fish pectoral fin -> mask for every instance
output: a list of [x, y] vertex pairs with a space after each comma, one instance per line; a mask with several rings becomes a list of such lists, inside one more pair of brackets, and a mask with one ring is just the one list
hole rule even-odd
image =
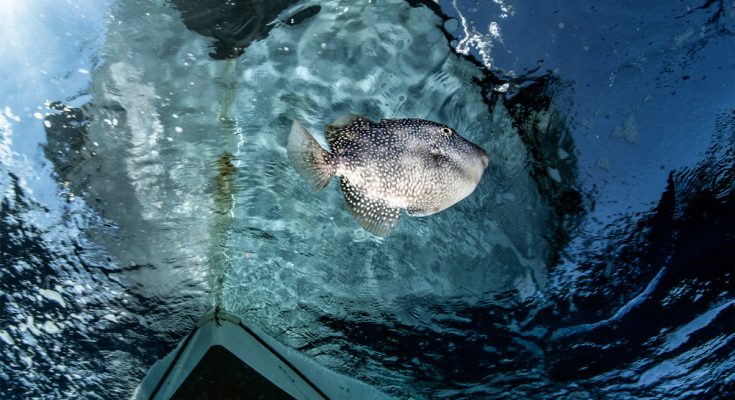
[[319, 190], [323, 189], [329, 182], [335, 173], [335, 168], [327, 160], [329, 154], [325, 151], [308, 131], [300, 124], [300, 123], [293, 121], [291, 132], [288, 138], [287, 149], [287, 154], [294, 167], [311, 185], [314, 189]]
[[348, 210], [366, 230], [377, 236], [385, 237], [394, 229], [398, 222], [400, 215], [400, 208], [395, 208], [389, 207], [384, 201], [367, 198], [360, 188], [351, 185], [346, 178], [340, 177], [340, 186], [344, 195]]

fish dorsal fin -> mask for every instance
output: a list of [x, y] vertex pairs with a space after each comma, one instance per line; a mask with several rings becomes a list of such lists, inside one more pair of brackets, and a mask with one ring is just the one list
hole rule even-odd
[[355, 122], [359, 121], [363, 121], [370, 122], [367, 118], [357, 115], [351, 114], [346, 114], [336, 119], [334, 122], [333, 122], [325, 127], [325, 136], [327, 141], [330, 145], [335, 142], [339, 139], [340, 131], [343, 128], [349, 126]]
[[350, 125], [358, 120], [369, 121], [368, 119], [362, 116], [353, 114], [344, 114], [338, 118], [330, 124], [337, 127], [342, 127]]
[[400, 215], [400, 208], [393, 208], [388, 206], [384, 201], [380, 200], [369, 199], [360, 188], [353, 186], [346, 178], [340, 177], [340, 186], [345, 198], [348, 209], [361, 225], [368, 231], [377, 236], [385, 237], [394, 229], [398, 222]]

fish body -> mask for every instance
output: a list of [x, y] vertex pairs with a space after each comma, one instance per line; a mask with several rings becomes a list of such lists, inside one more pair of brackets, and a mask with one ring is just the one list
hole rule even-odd
[[288, 141], [287, 150], [288, 156], [297, 171], [317, 190], [323, 189], [336, 174], [340, 179], [340, 184], [348, 209], [365, 229], [378, 236], [387, 236], [396, 226], [402, 208], [411, 216], [425, 216], [444, 210], [472, 193], [479, 182], [489, 161], [483, 149], [465, 139], [452, 129], [444, 125], [422, 119], [383, 119], [376, 123], [364, 117], [350, 115], [336, 121], [324, 129], [330, 151], [323, 149], [308, 131], [299, 123], [294, 121]]

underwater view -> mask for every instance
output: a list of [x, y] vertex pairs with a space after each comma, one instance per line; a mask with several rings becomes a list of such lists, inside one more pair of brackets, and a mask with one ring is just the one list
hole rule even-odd
[[[735, 397], [735, 4], [730, 0], [619, 2], [476, 0], [64, 0], [8, 1], [0, 2], [0, 312], [0, 397], [7, 399], [130, 399], [152, 366], [174, 350], [207, 311], [223, 309], [323, 368], [368, 385], [387, 399], [727, 399]], [[354, 209], [349, 160], [368, 160], [391, 176], [406, 177], [396, 166], [358, 146], [343, 149], [348, 162], [333, 168], [337, 176], [316, 191], [308, 171], [294, 161], [290, 138], [296, 120], [326, 153], [357, 134], [337, 122], [372, 121], [382, 138], [399, 129], [382, 120], [394, 120], [452, 135], [451, 149], [431, 147], [429, 160], [446, 172], [430, 174], [425, 195], [434, 187], [443, 200], [390, 208], [393, 225], [374, 227]], [[396, 147], [390, 153], [406, 167], [417, 163]], [[406, 189], [399, 180], [386, 183], [386, 194]], [[470, 148], [455, 165], [451, 150]]]

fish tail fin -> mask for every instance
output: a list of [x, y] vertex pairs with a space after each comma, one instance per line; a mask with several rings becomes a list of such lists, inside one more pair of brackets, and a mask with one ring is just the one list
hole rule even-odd
[[321, 190], [328, 184], [335, 173], [335, 168], [329, 161], [329, 153], [323, 149], [310, 133], [298, 122], [294, 121], [288, 138], [287, 149], [287, 155], [294, 167], [311, 185], [316, 190]]

